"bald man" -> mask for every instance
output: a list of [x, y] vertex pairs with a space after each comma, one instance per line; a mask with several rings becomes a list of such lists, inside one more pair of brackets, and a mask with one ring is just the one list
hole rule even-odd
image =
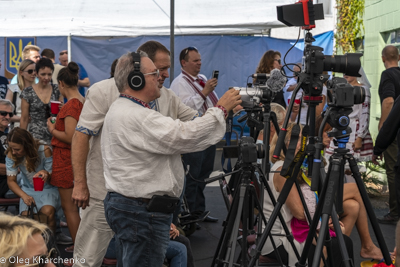
[[[399, 52], [396, 46], [388, 45], [382, 51], [382, 60], [386, 70], [382, 72], [378, 93], [381, 101], [381, 117], [379, 123], [379, 131], [387, 118], [393, 106], [394, 101], [400, 94], [400, 69], [398, 65], [399, 57]], [[382, 217], [378, 218], [379, 223], [392, 224], [396, 224], [399, 218], [397, 199], [400, 195], [396, 197], [395, 178], [395, 166], [397, 162], [397, 155], [398, 151], [397, 144], [397, 140], [394, 140], [384, 153], [385, 165], [389, 190], [389, 213]]]

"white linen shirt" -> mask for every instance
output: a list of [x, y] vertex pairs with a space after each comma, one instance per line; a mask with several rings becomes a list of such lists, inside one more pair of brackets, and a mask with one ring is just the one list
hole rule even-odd
[[[99, 82], [90, 87], [87, 93], [84, 105], [77, 125], [76, 130], [88, 135], [92, 136], [90, 140], [90, 149], [87, 158], [86, 170], [87, 182], [90, 193], [90, 197], [100, 200], [104, 199], [107, 193], [105, 186], [103, 166], [100, 139], [101, 141], [102, 128], [105, 117], [112, 103], [118, 98], [119, 94], [114, 78], [110, 78]], [[162, 86], [160, 92], [161, 96], [155, 102], [155, 108], [162, 114], [175, 119], [179, 118], [184, 121], [191, 120], [197, 116], [197, 112], [183, 104], [177, 96], [171, 91]]]
[[[214, 106], [208, 95], [204, 101], [204, 96], [197, 93], [189, 84], [183, 77], [184, 77], [183, 73], [179, 74], [173, 81], [170, 87], [170, 90], [174, 91], [177, 96], [181, 98], [182, 102], [193, 109], [198, 111], [200, 115], [201, 114], [205, 114], [205, 110], [203, 109], [203, 105], [206, 100], [207, 107], [212, 107]], [[203, 89], [201, 85], [197, 81], [192, 84], [201, 92]], [[204, 75], [200, 74], [199, 75], [206, 83], [207, 79]], [[198, 78], [190, 75], [195, 81]], [[214, 95], [218, 98], [217, 94]]]
[[225, 133], [226, 125], [223, 111], [218, 108], [210, 108], [205, 115], [194, 120], [185, 122], [166, 117], [158, 112], [142, 106], [126, 98], [118, 98], [111, 106], [106, 116], [102, 133], [101, 146], [103, 158], [104, 174], [107, 190], [121, 194], [127, 197], [144, 198], [150, 198], [154, 195], [165, 195], [179, 197], [182, 191], [184, 182], [184, 171], [182, 167], [181, 154], [203, 150], [221, 140]]

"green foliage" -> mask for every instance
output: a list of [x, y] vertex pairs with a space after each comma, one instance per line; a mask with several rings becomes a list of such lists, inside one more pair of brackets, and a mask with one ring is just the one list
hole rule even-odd
[[358, 38], [362, 37], [364, 31], [364, 27], [363, 18], [365, 6], [365, 0], [337, 0], [337, 8], [338, 16], [337, 27], [337, 31], [335, 35], [336, 45], [336, 53], [340, 52], [342, 53], [355, 52], [355, 46], [354, 41]]
[[384, 165], [381, 161], [380, 165], [376, 165], [374, 164], [370, 161], [364, 163], [364, 167], [365, 166], [367, 171], [365, 172], [361, 172], [361, 177], [363, 181], [366, 188], [367, 193], [371, 196], [371, 195], [375, 196], [380, 194], [379, 190], [376, 187], [382, 186], [386, 184], [386, 181], [384, 181], [380, 180], [378, 176], [376, 175], [377, 173], [384, 174], [385, 172]]

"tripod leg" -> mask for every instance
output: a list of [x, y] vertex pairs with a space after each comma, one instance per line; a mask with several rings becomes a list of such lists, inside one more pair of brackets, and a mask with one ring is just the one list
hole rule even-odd
[[[293, 241], [293, 237], [287, 228], [286, 224], [281, 214], [279, 214], [279, 216], [281, 220], [281, 222], [284, 227], [285, 233], [287, 238], [292, 245], [294, 252], [295, 250], [296, 256], [299, 255], [297, 249], [294, 244]], [[258, 216], [262, 217], [259, 221], [260, 226], [264, 222], [265, 226], [267, 223], [267, 221], [262, 209], [260, 202], [257, 197], [255, 197], [254, 200], [254, 204], [256, 208], [260, 211]], [[275, 252], [277, 249], [274, 240], [272, 237], [272, 234], [268, 234], [271, 241], [273, 247]], [[283, 267], [284, 265], [282, 259], [279, 253], [276, 253], [276, 256], [279, 262]], [[250, 188], [252, 194], [255, 196], [257, 195], [254, 187]], [[258, 238], [261, 234], [261, 232], [258, 232], [256, 241], [256, 245], [260, 244], [259, 243], [259, 239]], [[277, 203], [276, 202], [274, 198], [271, 191], [271, 195], [273, 199], [273, 203]], [[250, 256], [255, 256], [252, 249]], [[268, 184], [266, 184], [269, 190], [270, 190]]]
[[332, 164], [329, 164], [328, 174], [324, 182], [323, 183], [322, 189], [319, 195], [319, 201], [317, 206], [316, 209], [313, 220], [311, 222], [310, 229], [305, 242], [304, 248], [301, 255], [299, 262], [295, 265], [298, 267], [305, 267], [308, 256], [314, 237], [312, 233], [315, 233], [318, 225], [319, 219], [321, 215], [323, 206], [325, 201], [325, 197], [330, 174], [332, 169]]
[[[339, 188], [340, 182], [340, 178], [344, 176], [339, 172], [343, 169], [340, 167], [344, 165], [344, 161], [342, 157], [338, 157], [334, 154], [331, 159], [331, 167], [330, 178], [325, 181], [325, 184], [327, 184], [326, 195], [320, 197], [325, 199], [322, 210], [322, 220], [320, 232], [320, 238], [318, 238], [317, 244], [315, 252], [313, 259], [313, 267], [318, 267], [320, 260], [324, 243], [324, 241], [322, 237], [328, 234], [328, 226], [329, 214], [331, 214], [334, 209], [335, 199], [335, 190], [342, 190], [342, 188]], [[338, 237], [339, 243], [341, 248], [341, 252], [344, 264], [347, 267], [351, 267], [351, 261], [349, 262], [349, 258], [345, 246], [343, 235], [341, 232], [339, 222], [335, 211], [332, 215], [332, 219], [334, 222], [335, 227], [335, 231]], [[333, 263], [332, 255], [329, 256], [329, 261], [333, 267]], [[314, 222], [319, 217], [314, 217]], [[343, 195], [339, 193], [338, 195]], [[319, 202], [318, 206], [321, 204]]]
[[[247, 241], [248, 231], [249, 227], [252, 227], [252, 218], [251, 218], [253, 213], [250, 209], [253, 203], [250, 197], [249, 191], [249, 187], [246, 187], [244, 198], [244, 202], [243, 204], [244, 206], [242, 220], [242, 244], [241, 249], [242, 247], [241, 254], [241, 265], [243, 266], [247, 266], [247, 260], [248, 262], [247, 255]], [[234, 249], [232, 255], [233, 257], [234, 255]]]
[[327, 214], [323, 214], [322, 216], [321, 227], [319, 233], [319, 238], [318, 238], [316, 247], [313, 259], [313, 267], [318, 267], [320, 264], [321, 255], [323, 254], [322, 252], [324, 245], [324, 236], [327, 234], [328, 230], [328, 225], [329, 215]]
[[214, 265], [218, 263], [218, 267], [221, 267], [222, 265], [220, 258], [224, 255], [225, 255], [228, 248], [228, 244], [229, 240], [227, 237], [228, 235], [229, 237], [232, 231], [234, 221], [231, 219], [236, 213], [237, 215], [237, 211], [239, 200], [239, 198], [235, 197], [237, 198], [233, 198], [232, 204], [227, 216], [226, 220], [223, 223], [224, 227], [220, 237], [214, 257], [211, 266], [216, 266]]
[[341, 251], [343, 261], [348, 263], [345, 263], [345, 266], [353, 266], [353, 263], [350, 258], [347, 251], [344, 239], [343, 234], [341, 231], [341, 230], [338, 217], [336, 211], [333, 206], [332, 213], [332, 220], [337, 237], [339, 241], [339, 244], [341, 244], [339, 247]]
[[266, 226], [258, 244], [257, 245], [255, 251], [253, 250], [252, 254], [252, 258], [250, 262], [249, 266], [255, 266], [255, 264], [259, 255], [261, 254], [261, 250], [265, 243], [271, 231], [276, 219], [279, 215], [283, 204], [284, 204], [291, 189], [294, 183], [295, 177], [290, 177], [292, 178], [287, 179], [282, 189], [275, 206], [271, 214], [270, 219], [266, 225]]
[[231, 231], [231, 236], [229, 240], [229, 248], [228, 248], [225, 260], [226, 261], [230, 262], [229, 263], [229, 266], [233, 266], [235, 253], [236, 249], [238, 231], [240, 224], [242, 215], [243, 207], [245, 199], [246, 189], [245, 185], [242, 185], [240, 188], [238, 206], [235, 219], [233, 226], [233, 231]]
[[356, 182], [361, 196], [367, 212], [370, 221], [376, 237], [386, 263], [388, 265], [392, 264], [392, 263], [388, 249], [384, 240], [383, 235], [380, 228], [367, 194], [366, 190], [362, 181], [356, 161], [352, 155], [346, 155], [347, 159], [349, 163], [351, 171]]
[[[278, 217], [285, 232], [286, 236], [292, 247], [297, 259], [299, 259], [300, 255], [294, 243], [294, 239], [293, 236], [289, 230], [283, 217], [281, 213], [280, 214], [279, 212]], [[275, 208], [276, 205], [276, 201], [274, 196], [269, 185], [264, 176], [265, 175], [261, 175], [261, 181], [264, 186], [264, 188], [267, 192], [272, 203]], [[304, 198], [301, 193], [301, 189], [300, 191], [297, 183], [295, 181], [297, 189], [299, 193], [299, 194], [304, 207], [305, 203]], [[263, 223], [267, 224], [266, 219]], [[308, 216], [309, 216], [308, 210], [307, 212]], [[250, 254], [253, 254], [253, 250], [252, 253]]]

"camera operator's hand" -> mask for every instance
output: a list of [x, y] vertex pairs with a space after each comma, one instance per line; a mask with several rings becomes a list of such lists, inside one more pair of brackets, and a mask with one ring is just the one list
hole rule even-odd
[[379, 162], [376, 160], [383, 160], [383, 154], [379, 155], [374, 155], [372, 156], [372, 160], [371, 160], [375, 165], [379, 165]]
[[225, 108], [227, 112], [229, 112], [238, 105], [242, 103], [241, 97], [239, 93], [240, 93], [240, 91], [231, 89], [232, 90], [229, 90], [221, 97], [217, 103], [217, 105], [219, 105]]
[[359, 137], [358, 136], [353, 144], [353, 150], [356, 151], [360, 150], [362, 147], [362, 138]]
[[244, 109], [241, 105], [237, 105], [233, 110], [233, 113], [238, 113], [236, 112], [240, 111]]
[[202, 94], [206, 97], [212, 92], [213, 92], [218, 83], [218, 80], [215, 78], [213, 78], [209, 80], [205, 83], [205, 86], [203, 90], [202, 89]]

